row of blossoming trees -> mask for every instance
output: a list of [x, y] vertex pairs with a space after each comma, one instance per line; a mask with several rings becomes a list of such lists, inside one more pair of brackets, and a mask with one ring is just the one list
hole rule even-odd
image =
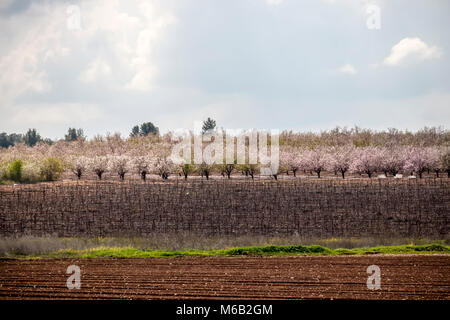
[[[173, 139], [149, 138], [123, 139], [118, 135], [110, 135], [105, 138], [98, 137], [90, 141], [76, 141], [72, 142], [58, 141], [54, 145], [40, 144], [30, 147], [20, 144], [0, 151], [0, 180], [7, 180], [12, 163], [19, 160], [23, 163], [20, 174], [21, 181], [26, 182], [42, 181], [43, 175], [58, 179], [61, 175], [49, 173], [53, 167], [72, 173], [79, 179], [92, 176], [102, 180], [105, 173], [116, 175], [122, 180], [131, 175], [139, 175], [144, 181], [151, 174], [155, 174], [166, 180], [171, 175], [180, 175], [187, 179], [189, 175], [199, 175], [207, 179], [215, 173], [229, 178], [237, 173], [253, 178], [260, 172], [259, 164], [222, 164], [208, 165], [207, 163], [175, 165], [171, 160], [171, 151], [174, 143]], [[290, 145], [285, 144], [280, 147], [280, 164], [276, 171], [271, 172], [271, 176], [276, 179], [282, 174], [297, 176], [301, 174], [317, 175], [320, 179], [325, 171], [345, 178], [350, 173], [372, 178], [374, 174], [389, 176], [395, 176], [400, 174], [415, 175], [421, 178], [424, 172], [432, 173], [438, 176], [442, 173], [450, 177], [450, 148], [444, 145], [422, 147], [418, 146], [370, 146], [358, 147], [353, 144], [311, 147]], [[48, 166], [49, 161], [52, 165], [59, 161], [60, 165]]]
[[448, 148], [428, 147], [397, 147], [391, 148], [370, 146], [368, 147], [357, 148], [353, 146], [342, 146], [330, 148], [318, 148], [310, 150], [291, 148], [287, 148], [281, 151], [281, 168], [286, 170], [287, 175], [291, 171], [295, 176], [298, 170], [313, 172], [320, 178], [321, 171], [331, 171], [342, 176], [344, 179], [346, 173], [365, 174], [370, 178], [376, 173], [380, 173], [386, 176], [390, 175], [395, 176], [401, 173], [415, 174], [422, 178], [423, 173], [433, 171], [439, 178], [439, 173], [444, 172], [450, 177], [450, 154]]
[[[363, 175], [370, 178], [376, 173], [386, 177], [390, 175], [397, 177], [401, 174], [416, 175], [421, 178], [424, 172], [433, 172], [438, 178], [440, 173], [444, 173], [450, 178], [450, 154], [448, 150], [431, 147], [422, 148], [418, 147], [387, 148], [379, 147], [368, 147], [358, 148], [351, 146], [342, 146], [331, 148], [301, 149], [292, 147], [282, 148], [280, 154], [280, 165], [277, 171], [271, 172], [272, 177], [277, 179], [280, 174], [292, 174], [295, 178], [299, 172], [316, 174], [319, 179], [322, 172], [331, 172], [344, 178], [349, 173]], [[127, 173], [139, 174], [144, 181], [149, 174], [157, 174], [163, 179], [167, 179], [172, 174], [183, 175], [186, 180], [190, 174], [198, 174], [208, 179], [211, 174], [216, 173], [230, 178], [233, 172], [239, 172], [252, 178], [259, 172], [259, 164], [222, 164], [208, 165], [204, 162], [195, 166], [190, 164], [175, 165], [165, 153], [153, 151], [144, 155], [112, 155], [88, 157], [83, 156], [71, 158], [69, 165], [74, 174], [80, 179], [85, 172], [92, 171], [101, 179], [104, 172], [108, 171], [118, 175], [123, 181]]]

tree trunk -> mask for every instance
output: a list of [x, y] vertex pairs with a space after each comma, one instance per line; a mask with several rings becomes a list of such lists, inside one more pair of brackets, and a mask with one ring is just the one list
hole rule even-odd
[[296, 177], [296, 173], [297, 169], [296, 169], [292, 171], [294, 172], [293, 173], [294, 177]]
[[342, 171], [341, 169], [341, 174], [343, 179], [345, 179], [345, 171]]

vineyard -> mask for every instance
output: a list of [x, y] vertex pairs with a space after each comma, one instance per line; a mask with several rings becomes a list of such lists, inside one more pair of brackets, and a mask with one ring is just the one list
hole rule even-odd
[[405, 179], [300, 179], [286, 180], [252, 180], [225, 179], [212, 181], [200, 180], [159, 180], [143, 182], [95, 181], [69, 181], [28, 185], [0, 186], [0, 236], [57, 236], [61, 237], [84, 236], [147, 236], [151, 234], [169, 234], [184, 232], [200, 235], [298, 235], [305, 238], [354, 237], [425, 237], [439, 239], [448, 237], [450, 221], [450, 182], [447, 178]]

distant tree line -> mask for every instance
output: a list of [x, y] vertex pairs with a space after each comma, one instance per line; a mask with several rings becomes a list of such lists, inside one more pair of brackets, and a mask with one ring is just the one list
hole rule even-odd
[[2, 132], [1, 134], [0, 132], [0, 147], [4, 148], [8, 148], [9, 146], [13, 146], [17, 143], [23, 140], [23, 135], [21, 134], [11, 133], [13, 134], [7, 134], [6, 132]]
[[8, 134], [4, 132], [0, 133], [0, 147], [5, 148], [9, 148], [7, 147], [13, 146], [17, 143], [22, 142], [31, 147], [35, 146], [39, 142], [43, 142], [49, 144], [49, 145], [54, 144], [52, 140], [48, 138], [42, 138], [35, 128], [29, 130], [24, 134], [15, 134], [17, 133]]
[[[327, 147], [342, 146], [351, 144], [356, 147], [378, 146], [382, 147], [403, 146], [431, 147], [434, 146], [450, 146], [450, 131], [440, 127], [426, 127], [415, 132], [398, 130], [393, 128], [380, 131], [376, 131], [369, 129], [338, 127], [330, 130], [326, 130], [319, 133], [311, 132], [296, 132], [285, 130], [281, 132], [279, 141], [281, 146], [287, 146], [304, 148]], [[24, 134], [13, 133], [9, 134], [5, 132], [0, 133], [0, 148], [7, 148], [18, 143], [24, 143], [29, 146], [33, 146], [39, 143], [46, 143], [51, 145], [55, 142], [50, 139], [41, 137], [35, 128], [29, 130]], [[157, 138], [170, 138], [171, 132], [161, 137], [159, 129], [156, 125], [151, 122], [143, 122], [142, 124], [133, 126], [129, 135], [132, 138], [151, 136]], [[69, 128], [62, 141], [74, 141], [87, 139], [82, 128]], [[203, 121], [202, 134], [216, 129], [216, 121], [209, 117]], [[101, 136], [97, 135], [93, 139], [101, 139]]]
[[155, 135], [159, 135], [159, 128], [155, 126], [152, 122], [145, 122], [140, 125], [141, 126], [138, 125], [134, 126], [130, 134], [130, 137], [145, 136], [151, 134]]
[[[22, 142], [31, 147], [35, 146], [37, 143], [42, 142], [51, 145], [55, 142], [48, 138], [44, 138], [39, 134], [35, 128], [30, 129], [24, 134], [19, 134], [13, 133], [9, 134], [5, 132], [0, 133], [0, 148], [7, 148], [16, 144]], [[64, 141], [75, 141], [81, 139], [85, 139], [84, 131], [81, 129], [69, 128], [68, 132], [65, 136]]]
[[65, 141], [75, 141], [81, 139], [85, 139], [85, 137], [83, 129], [68, 128], [68, 132], [65, 136]]

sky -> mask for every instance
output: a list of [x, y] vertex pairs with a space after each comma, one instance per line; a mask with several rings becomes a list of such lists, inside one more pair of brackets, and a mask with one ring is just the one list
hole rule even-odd
[[64, 1], [24, 0], [18, 1], [0, 0], [0, 132], [23, 133], [29, 128], [36, 128], [42, 136], [54, 139], [63, 137], [69, 127], [83, 128], [88, 136], [118, 132], [127, 137], [134, 125], [151, 120], [162, 132], [182, 128], [193, 128], [195, 122], [211, 117], [216, 120], [219, 127], [234, 129], [272, 129], [302, 131], [317, 131], [355, 125], [376, 130], [391, 128], [417, 130], [426, 126], [441, 126], [448, 130], [450, 123], [450, 19], [450, 0], [392, 0], [387, 1], [333, 0], [160, 0], [150, 1], [94, 0]]

